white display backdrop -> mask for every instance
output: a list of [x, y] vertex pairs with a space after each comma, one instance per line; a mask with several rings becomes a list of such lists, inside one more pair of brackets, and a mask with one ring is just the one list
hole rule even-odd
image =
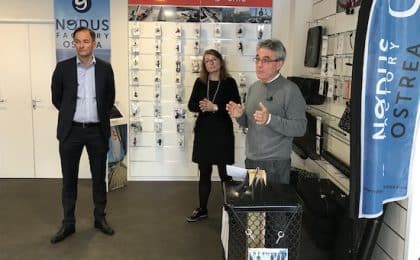
[[[168, 10], [175, 10], [175, 15], [179, 15], [180, 10], [203, 10], [198, 7], [187, 8], [179, 7], [129, 5], [128, 40], [129, 58], [129, 95], [130, 119], [129, 136], [130, 180], [187, 180], [196, 179], [198, 175], [197, 165], [191, 162], [193, 139], [193, 130], [195, 122], [195, 114], [188, 112], [187, 104], [194, 82], [199, 75], [198, 71], [194, 71], [197, 65], [200, 66], [203, 52], [207, 49], [218, 49], [224, 57], [228, 69], [232, 77], [236, 79], [239, 90], [243, 96], [250, 84], [257, 80], [255, 74], [255, 65], [253, 59], [258, 41], [262, 39], [271, 38], [271, 12], [271, 8], [245, 8], [252, 17], [252, 12], [259, 13], [264, 12], [264, 17], [268, 13], [270, 17], [260, 23], [245, 22], [241, 23], [225, 22], [221, 19], [217, 22], [183, 22], [174, 18], [174, 21], [159, 21], [158, 17], [162, 16], [163, 11], [168, 17]], [[244, 166], [245, 152], [245, 134], [234, 121], [235, 143], [235, 165]], [[214, 11], [220, 18], [227, 8], [205, 8], [207, 11]], [[215, 166], [214, 172], [218, 171]], [[212, 175], [217, 178], [217, 174]]]

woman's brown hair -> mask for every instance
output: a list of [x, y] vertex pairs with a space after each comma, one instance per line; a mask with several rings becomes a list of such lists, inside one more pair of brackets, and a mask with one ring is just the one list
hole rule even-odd
[[207, 55], [211, 55], [219, 59], [220, 61], [221, 66], [220, 69], [220, 79], [221, 81], [225, 79], [229, 76], [230, 76], [228, 72], [226, 67], [225, 62], [222, 56], [217, 50], [213, 49], [209, 49], [204, 52], [202, 59], [200, 75], [200, 77], [199, 77], [202, 82], [207, 83], [208, 78], [208, 74], [209, 74], [206, 69], [204, 57]]

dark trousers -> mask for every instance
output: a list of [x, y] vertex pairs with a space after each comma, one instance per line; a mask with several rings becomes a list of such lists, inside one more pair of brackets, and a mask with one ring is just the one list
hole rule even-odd
[[108, 141], [102, 135], [98, 126], [88, 128], [84, 128], [72, 125], [72, 129], [69, 135], [64, 141], [60, 141], [59, 148], [63, 178], [62, 195], [62, 204], [64, 212], [63, 224], [75, 224], [75, 209], [77, 194], [79, 164], [83, 148], [86, 147], [89, 159], [90, 167], [92, 178], [92, 189], [94, 205], [94, 214], [95, 220], [99, 220], [105, 217], [106, 195], [106, 184], [105, 180], [106, 170], [106, 162], [108, 147]]
[[[211, 190], [211, 185], [212, 165], [210, 164], [205, 164], [201, 163], [198, 165], [200, 173], [199, 186], [199, 196], [200, 208], [205, 209], [206, 211], [207, 207], [208, 200]], [[222, 182], [231, 179], [231, 177], [227, 175], [226, 168], [226, 164], [218, 164], [217, 166], [218, 168], [219, 176]]]

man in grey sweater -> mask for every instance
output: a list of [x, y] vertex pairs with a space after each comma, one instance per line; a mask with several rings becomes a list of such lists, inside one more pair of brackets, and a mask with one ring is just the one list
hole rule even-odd
[[284, 78], [280, 73], [286, 57], [286, 49], [279, 40], [269, 39], [258, 42], [257, 49], [257, 53], [255, 58], [256, 70], [256, 75], [259, 80], [250, 86], [244, 107], [231, 101], [227, 104], [226, 108], [231, 117], [235, 118], [240, 125], [248, 128], [246, 139], [246, 157], [245, 164], [246, 168], [254, 168], [258, 167], [265, 170], [267, 174], [267, 181], [271, 184], [288, 184], [290, 179], [290, 175], [292, 143], [294, 137], [301, 136], [305, 134], [307, 121], [305, 115], [306, 103], [298, 87], [292, 82]]

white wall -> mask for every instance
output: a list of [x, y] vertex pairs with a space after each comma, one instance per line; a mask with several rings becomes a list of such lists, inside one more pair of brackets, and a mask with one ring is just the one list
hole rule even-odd
[[308, 25], [307, 21], [311, 20], [312, 14], [312, 6], [313, 0], [287, 0], [279, 1], [273, 0], [273, 7], [272, 30], [272, 37], [281, 40], [287, 51], [287, 56], [285, 64], [282, 69], [282, 73], [284, 76], [299, 75], [303, 74], [304, 70], [303, 64], [306, 44], [306, 36]]
[[[290, 49], [290, 40], [289, 23], [292, 5], [291, 1], [273, 1], [272, 29], [272, 37], [282, 41], [287, 51], [291, 50]], [[289, 72], [289, 67], [288, 65], [289, 61], [287, 61], [282, 69], [282, 73], [286, 76]]]
[[312, 4], [313, 0], [296, 0], [292, 2], [291, 11], [290, 13], [295, 15], [290, 15], [289, 23], [289, 27], [284, 29], [287, 29], [290, 36], [288, 52], [288, 56], [286, 64], [287, 71], [286, 76], [296, 76], [304, 74], [304, 60], [306, 45], [306, 36], [309, 25], [308, 21], [310, 21], [312, 17]]
[[[128, 44], [127, 15], [127, 2], [119, 0], [110, 0], [111, 6], [111, 12], [110, 16], [111, 22], [111, 63], [112, 63], [115, 75], [116, 87], [116, 101], [124, 114], [128, 114], [128, 89], [128, 61], [127, 63], [128, 52], [127, 48]], [[5, 0], [0, 0], [0, 21], [23, 21], [41, 21], [54, 23], [54, 0], [38, 0], [34, 1], [18, 0], [11, 1]], [[55, 53], [55, 48], [51, 52]]]
[[0, 19], [9, 19], [13, 20], [17, 19], [28, 20], [45, 20], [54, 18], [53, 0], [39, 0], [35, 1], [15, 0], [17, 1], [0, 0]]
[[117, 103], [125, 115], [128, 115], [128, 67], [128, 42], [127, 1], [115, 0], [110, 0], [111, 5], [110, 7], [111, 13], [110, 17], [111, 23], [111, 61], [114, 70], [117, 89], [116, 98]]

